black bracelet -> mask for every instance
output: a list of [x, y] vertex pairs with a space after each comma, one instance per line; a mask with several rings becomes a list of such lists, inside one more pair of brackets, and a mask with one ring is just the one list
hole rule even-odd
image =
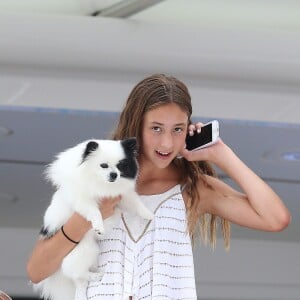
[[68, 236], [64, 231], [64, 229], [62, 225], [61, 230], [62, 232], [65, 237], [70, 241], [75, 244], [78, 244], [80, 242], [75, 241]]

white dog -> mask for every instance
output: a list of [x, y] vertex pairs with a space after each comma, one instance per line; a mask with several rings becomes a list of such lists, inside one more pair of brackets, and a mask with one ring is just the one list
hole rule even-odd
[[[102, 279], [103, 271], [96, 271], [98, 253], [97, 234], [103, 233], [111, 228], [116, 219], [120, 217], [121, 211], [125, 211], [131, 214], [137, 214], [145, 219], [152, 219], [153, 213], [143, 205], [135, 191], [135, 185], [138, 169], [136, 158], [136, 138], [119, 141], [105, 140], [88, 140], [59, 154], [56, 159], [46, 170], [47, 177], [57, 188], [50, 205], [47, 209], [44, 216], [44, 223], [41, 233], [43, 238], [48, 238], [57, 232], [75, 211], [91, 222], [92, 226], [77, 246], [64, 258], [60, 269], [52, 275], [34, 286], [45, 299], [60, 300], [74, 300], [75, 292], [79, 299], [86, 299], [86, 289], [89, 281], [96, 281]], [[113, 216], [103, 221], [99, 208], [99, 202], [103, 197], [123, 196]]]

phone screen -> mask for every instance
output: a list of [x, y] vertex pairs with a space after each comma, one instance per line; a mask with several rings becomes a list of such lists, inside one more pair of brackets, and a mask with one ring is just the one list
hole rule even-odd
[[208, 124], [208, 125], [202, 127], [200, 133], [195, 132], [193, 136], [187, 136], [186, 141], [186, 147], [188, 150], [192, 150], [197, 148], [208, 143], [212, 142], [212, 124]]

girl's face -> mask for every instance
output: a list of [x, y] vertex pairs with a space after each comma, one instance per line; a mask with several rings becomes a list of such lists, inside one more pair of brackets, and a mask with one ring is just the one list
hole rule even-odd
[[163, 105], [149, 111], [144, 116], [142, 132], [142, 152], [140, 157], [142, 162], [150, 162], [155, 166], [159, 168], [166, 168], [176, 156], [185, 146], [185, 138], [187, 133], [188, 121], [188, 116], [177, 104], [171, 103], [169, 104]]

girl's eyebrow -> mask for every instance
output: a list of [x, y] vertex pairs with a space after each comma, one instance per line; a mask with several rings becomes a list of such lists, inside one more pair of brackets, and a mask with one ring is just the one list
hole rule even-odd
[[[151, 124], [155, 125], [164, 126], [164, 124], [156, 121], [152, 121]], [[174, 126], [184, 126], [188, 124], [183, 122], [181, 123], [174, 124]]]
[[163, 126], [164, 124], [156, 121], [152, 121], [151, 124], [153, 124]]

